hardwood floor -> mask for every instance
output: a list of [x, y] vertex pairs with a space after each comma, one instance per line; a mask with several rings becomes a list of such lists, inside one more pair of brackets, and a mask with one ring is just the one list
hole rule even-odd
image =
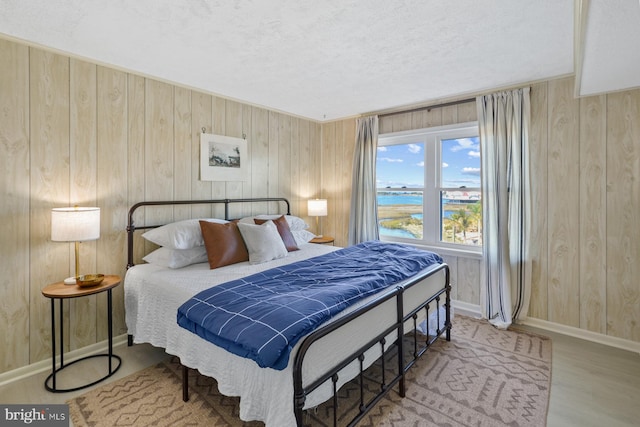
[[[547, 331], [541, 331], [531, 327], [519, 326], [517, 327], [551, 337], [553, 341], [552, 376], [552, 385], [547, 427], [584, 426], [603, 426], [608, 427], [637, 426], [640, 419], [640, 354], [634, 353]], [[75, 396], [85, 393], [88, 389], [67, 393], [49, 393], [44, 388], [43, 383], [49, 372], [44, 372], [19, 381], [0, 387], [0, 402], [4, 404], [15, 403], [62, 403]], [[148, 345], [136, 345], [132, 347], [120, 346], [115, 348], [115, 353], [123, 358], [122, 368], [108, 381], [116, 380], [160, 361], [168, 357], [162, 350]], [[72, 377], [59, 380], [77, 384], [94, 375], [102, 375], [104, 367], [97, 358], [78, 365]]]

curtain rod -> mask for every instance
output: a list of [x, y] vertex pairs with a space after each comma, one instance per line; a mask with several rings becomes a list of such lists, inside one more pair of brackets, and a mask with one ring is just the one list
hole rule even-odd
[[455, 101], [438, 104], [429, 106], [420, 107], [412, 109], [393, 112], [381, 114], [377, 114], [379, 118], [384, 117], [400, 114], [411, 113], [426, 110], [430, 110], [435, 108], [439, 108], [461, 104], [465, 103], [474, 102], [476, 101], [476, 98], [470, 98], [466, 99]]

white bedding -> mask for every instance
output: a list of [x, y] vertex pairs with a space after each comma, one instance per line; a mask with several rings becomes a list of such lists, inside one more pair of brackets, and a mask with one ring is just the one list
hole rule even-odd
[[[277, 427], [295, 425], [293, 406], [293, 363], [297, 347], [293, 351], [287, 367], [281, 371], [268, 368], [261, 368], [252, 360], [234, 355], [221, 348], [178, 326], [176, 319], [178, 306], [203, 289], [277, 266], [320, 255], [338, 249], [332, 246], [312, 244], [302, 244], [299, 251], [290, 252], [287, 257], [262, 264], [252, 265], [246, 262], [211, 270], [207, 263], [196, 264], [180, 269], [170, 269], [148, 264], [137, 265], [129, 269], [125, 277], [125, 296], [126, 324], [136, 343], [147, 343], [164, 348], [170, 354], [178, 356], [183, 364], [217, 380], [220, 393], [231, 396], [240, 396], [240, 419], [245, 420], [262, 420], [268, 426]], [[395, 317], [395, 301], [380, 310], [374, 310], [376, 318], [357, 319], [359, 323], [343, 329], [340, 335], [332, 334], [322, 343], [333, 349], [353, 348], [354, 344], [368, 339], [362, 332], [370, 322], [394, 321]], [[326, 353], [311, 350], [305, 359], [304, 379], [305, 383], [333, 365]], [[307, 397], [305, 408], [314, 407], [328, 398], [330, 390], [327, 384]], [[443, 281], [441, 274], [427, 279], [430, 283], [429, 290], [432, 294], [442, 287]], [[353, 375], [341, 373], [339, 385], [349, 380], [356, 372], [354, 362]], [[378, 357], [366, 357], [370, 364]], [[333, 351], [335, 357], [340, 357], [340, 351]], [[396, 337], [390, 336], [389, 343]]]

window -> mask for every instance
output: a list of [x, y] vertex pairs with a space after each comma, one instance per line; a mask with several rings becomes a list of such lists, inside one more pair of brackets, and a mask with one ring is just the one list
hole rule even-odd
[[445, 247], [480, 251], [482, 240], [481, 226], [482, 222], [480, 173], [481, 169], [479, 140], [477, 122], [379, 135], [376, 169], [378, 212], [380, 235], [382, 240], [393, 240], [439, 247]]

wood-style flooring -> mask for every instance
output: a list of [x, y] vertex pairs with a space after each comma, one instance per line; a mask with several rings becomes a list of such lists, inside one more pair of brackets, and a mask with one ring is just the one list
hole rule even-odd
[[[555, 333], [519, 326], [524, 329], [551, 337], [553, 342], [552, 373], [552, 384], [547, 427], [588, 426], [620, 427], [640, 425], [640, 354], [634, 353]], [[49, 393], [42, 385], [49, 372], [35, 375], [0, 387], [0, 403], [6, 404], [13, 403], [51, 404], [62, 403], [76, 395], [84, 394], [88, 389], [69, 393]], [[106, 381], [115, 380], [152, 365], [168, 357], [162, 350], [145, 344], [131, 347], [121, 346], [115, 348], [115, 353], [122, 357], [123, 363], [119, 371]], [[105, 372], [105, 362], [98, 358], [83, 362], [69, 369], [71, 378], [60, 378], [58, 384], [81, 384], [84, 378], [97, 378]]]

